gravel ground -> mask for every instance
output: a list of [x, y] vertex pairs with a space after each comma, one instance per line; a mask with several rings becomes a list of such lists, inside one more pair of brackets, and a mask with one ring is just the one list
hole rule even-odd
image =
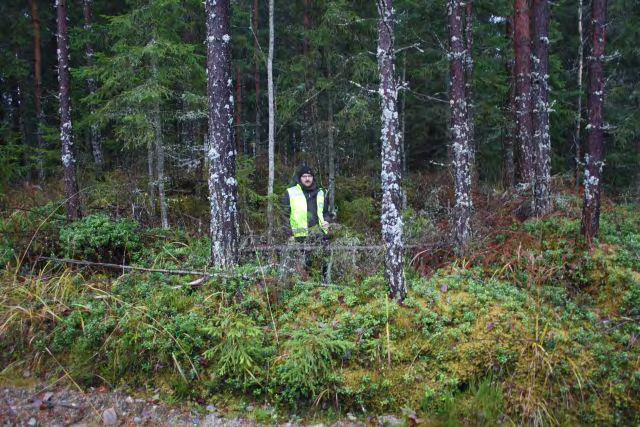
[[[160, 402], [155, 398], [146, 399], [132, 396], [122, 391], [110, 391], [103, 387], [82, 392], [63, 386], [52, 388], [44, 386], [20, 387], [0, 384], [0, 426], [99, 426], [103, 425], [126, 426], [223, 426], [242, 427], [260, 425], [254, 421], [246, 418], [224, 418], [213, 405], [205, 406], [202, 411], [196, 411], [186, 406], [171, 405]], [[385, 416], [367, 420], [369, 425], [390, 425], [399, 424], [400, 420], [392, 416]], [[334, 427], [347, 427], [364, 426], [349, 413], [346, 420], [333, 424]], [[288, 427], [310, 425], [306, 423], [286, 423], [281, 426]], [[314, 427], [325, 427], [322, 423]]]
[[2, 386], [0, 390], [0, 426], [97, 426], [101, 425], [130, 426], [142, 425], [147, 426], [191, 426], [195, 425], [208, 426], [226, 425], [231, 426], [256, 426], [255, 422], [245, 419], [225, 419], [218, 414], [216, 408], [212, 406], [205, 407], [205, 415], [192, 410], [185, 406], [173, 406], [161, 403], [156, 400], [137, 398], [118, 391], [108, 391], [103, 388], [93, 389], [83, 393], [64, 387], [49, 389], [42, 387], [24, 387]]

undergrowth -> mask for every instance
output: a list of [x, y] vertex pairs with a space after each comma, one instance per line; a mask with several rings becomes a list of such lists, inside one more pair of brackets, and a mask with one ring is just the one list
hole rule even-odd
[[[513, 226], [490, 239], [476, 258], [447, 263], [426, 277], [407, 269], [410, 292], [402, 307], [389, 301], [384, 280], [380, 273], [344, 280], [327, 287], [251, 263], [196, 288], [186, 283], [195, 278], [147, 272], [120, 274], [63, 270], [52, 264], [39, 265], [31, 274], [17, 274], [10, 268], [4, 269], [0, 297], [0, 361], [5, 379], [26, 368], [46, 379], [65, 377], [85, 386], [100, 384], [160, 388], [167, 400], [219, 400], [237, 405], [268, 401], [276, 406], [281, 417], [317, 411], [354, 414], [364, 419], [370, 414], [397, 413], [410, 424], [424, 420], [439, 424], [637, 424], [640, 420], [640, 344], [640, 217], [636, 208], [623, 206], [603, 212], [600, 240], [590, 249], [579, 238], [579, 219], [567, 214]], [[95, 216], [59, 232], [59, 242], [48, 247], [52, 253], [68, 254], [131, 256], [131, 262], [161, 268], [206, 268], [209, 243], [180, 233], [138, 229], [137, 225]], [[279, 417], [261, 408], [254, 418], [272, 422]], [[4, 222], [2, 227], [21, 227], [16, 218]]]

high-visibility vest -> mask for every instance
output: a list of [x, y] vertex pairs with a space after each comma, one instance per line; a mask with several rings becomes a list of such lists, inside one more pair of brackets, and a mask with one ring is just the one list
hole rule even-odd
[[[288, 188], [289, 201], [290, 205], [290, 223], [292, 231], [294, 237], [306, 237], [309, 233], [308, 221], [307, 202], [306, 197], [300, 185]], [[318, 224], [325, 235], [327, 231], [322, 225], [324, 222], [323, 212], [324, 206], [324, 190], [319, 190], [316, 197], [317, 205]]]

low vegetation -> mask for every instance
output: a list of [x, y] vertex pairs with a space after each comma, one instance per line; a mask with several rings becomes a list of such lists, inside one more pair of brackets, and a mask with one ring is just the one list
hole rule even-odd
[[[336, 259], [333, 285], [321, 286], [314, 271], [309, 278], [283, 271], [279, 264], [260, 255], [233, 272], [212, 272], [212, 278], [198, 287], [192, 284], [197, 277], [146, 271], [119, 271], [70, 267], [24, 254], [42, 253], [165, 269], [205, 270], [208, 260], [208, 240], [183, 232], [146, 229], [131, 220], [114, 220], [105, 215], [90, 215], [68, 227], [53, 204], [39, 210], [16, 212], [2, 220], [2, 290], [0, 298], [0, 359], [3, 381], [9, 381], [28, 369], [46, 382], [63, 378], [80, 386], [104, 385], [157, 391], [168, 401], [214, 402], [228, 411], [253, 409], [252, 416], [263, 422], [309, 417], [338, 418], [350, 413], [364, 420], [372, 414], [394, 413], [412, 424], [423, 422], [447, 424], [634, 424], [640, 422], [640, 213], [636, 206], [606, 207], [602, 217], [601, 238], [590, 250], [579, 238], [578, 202], [568, 200], [564, 210], [544, 219], [521, 223], [500, 212], [503, 223], [476, 246], [470, 259], [456, 260], [443, 251], [415, 252], [406, 272], [411, 292], [401, 307], [388, 299], [385, 281], [370, 259], [371, 271], [360, 271], [356, 255]], [[434, 229], [434, 222], [410, 211], [412, 234], [430, 236]], [[340, 238], [343, 242], [358, 241], [358, 233], [345, 227]]]

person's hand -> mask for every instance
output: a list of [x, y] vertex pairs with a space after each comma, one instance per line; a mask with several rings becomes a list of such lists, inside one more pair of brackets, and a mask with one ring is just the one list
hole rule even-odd
[[328, 229], [330, 225], [327, 221], [325, 221], [322, 223], [322, 227], [326, 229]]

